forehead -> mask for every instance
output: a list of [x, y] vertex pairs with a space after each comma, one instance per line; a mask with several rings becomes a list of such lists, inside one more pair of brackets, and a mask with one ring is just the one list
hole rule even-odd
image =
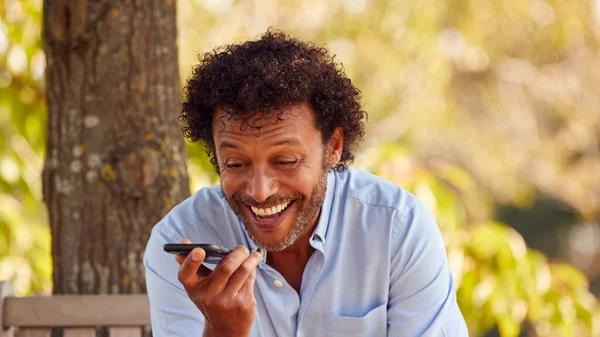
[[307, 103], [292, 105], [288, 105], [280, 107], [273, 107], [260, 111], [235, 112], [225, 108], [220, 108], [216, 110], [213, 118], [213, 134], [217, 139], [229, 135], [252, 135], [260, 137], [270, 134], [282, 132], [296, 132], [300, 133], [307, 132], [316, 131], [315, 117], [313, 111]]

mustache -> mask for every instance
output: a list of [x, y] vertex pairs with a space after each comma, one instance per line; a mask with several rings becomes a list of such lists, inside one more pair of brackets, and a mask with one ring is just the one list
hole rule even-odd
[[298, 193], [293, 193], [286, 195], [273, 195], [268, 197], [265, 201], [261, 202], [256, 201], [255, 199], [247, 195], [243, 195], [239, 193], [235, 193], [232, 197], [232, 201], [236, 203], [243, 203], [255, 207], [268, 207], [276, 205], [282, 203], [286, 201], [299, 200], [303, 199], [302, 195]]

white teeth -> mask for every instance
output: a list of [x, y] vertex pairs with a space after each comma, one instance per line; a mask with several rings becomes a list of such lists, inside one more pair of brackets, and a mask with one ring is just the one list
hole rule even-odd
[[286, 208], [289, 204], [290, 202], [288, 201], [286, 202], [272, 207], [266, 208], [259, 208], [252, 206], [251, 208], [254, 213], [259, 216], [268, 216], [276, 214], [280, 212]]

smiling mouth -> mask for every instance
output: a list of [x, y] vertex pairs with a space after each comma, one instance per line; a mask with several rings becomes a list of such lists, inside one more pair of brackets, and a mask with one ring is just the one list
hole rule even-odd
[[287, 201], [270, 207], [260, 207], [250, 206], [252, 213], [259, 219], [268, 219], [276, 217], [288, 209], [293, 202], [291, 201]]

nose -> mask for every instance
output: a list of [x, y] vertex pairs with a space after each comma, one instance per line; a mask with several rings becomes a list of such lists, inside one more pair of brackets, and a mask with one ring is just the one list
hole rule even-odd
[[258, 166], [254, 166], [251, 175], [247, 184], [247, 195], [251, 197], [258, 202], [263, 202], [269, 197], [277, 192], [278, 186], [276, 181], [267, 171], [264, 167]]

